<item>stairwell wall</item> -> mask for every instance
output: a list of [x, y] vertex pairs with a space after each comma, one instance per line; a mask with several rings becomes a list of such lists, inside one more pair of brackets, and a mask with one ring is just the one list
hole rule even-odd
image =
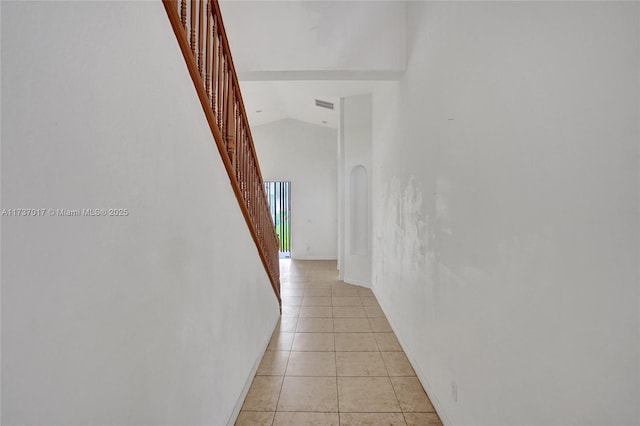
[[[43, 217], [2, 216], [2, 425], [96, 424], [168, 424], [227, 425], [278, 318], [278, 304], [235, 198], [174, 35], [161, 2], [2, 2], [2, 209], [45, 208]], [[127, 215], [119, 216], [63, 216], [57, 209], [127, 209]]]

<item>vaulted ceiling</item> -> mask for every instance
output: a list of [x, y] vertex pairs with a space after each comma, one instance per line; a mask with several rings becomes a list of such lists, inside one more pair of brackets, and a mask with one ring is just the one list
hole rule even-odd
[[[339, 124], [339, 98], [369, 92], [376, 80], [396, 80], [406, 68], [405, 1], [309, 1], [305, 0], [279, 1], [227, 0], [221, 2], [223, 18], [251, 125], [258, 125], [286, 118], [291, 118], [319, 125], [337, 128]], [[336, 104], [333, 110], [317, 107], [315, 103], [316, 98]]]

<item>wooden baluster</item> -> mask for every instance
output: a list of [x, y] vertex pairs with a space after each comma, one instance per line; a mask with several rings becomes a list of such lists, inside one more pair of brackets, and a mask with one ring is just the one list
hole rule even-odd
[[256, 232], [258, 234], [258, 238], [260, 238], [260, 200], [258, 197], [258, 187], [260, 184], [260, 180], [255, 172], [255, 162], [254, 164], [254, 172], [253, 198], [255, 201], [256, 210], [255, 215], [256, 213], [256, 223], [257, 227]]
[[[243, 168], [241, 169], [242, 179], [245, 187], [246, 189], [246, 159], [247, 155], [246, 144], [246, 139], [243, 144], [243, 149], [242, 147], [243, 154], [243, 158], [241, 166]], [[243, 189], [243, 193], [245, 200], [245, 204], [246, 202], [246, 195]]]
[[196, 0], [190, 0], [190, 47], [195, 58], [196, 55]]
[[[250, 214], [252, 218], [253, 216], [253, 199], [252, 201], [251, 197], [252, 181], [253, 183], [252, 177], [250, 173], [248, 173], [246, 177], [247, 181], [246, 194], [247, 198], [247, 202], [248, 208], [251, 213]], [[250, 168], [251, 162], [251, 158], [252, 157], [248, 156], [247, 166], [247, 170], [251, 169]]]
[[264, 211], [266, 207], [263, 200], [261, 198], [260, 203], [261, 207], [260, 224], [260, 235], [261, 245], [265, 246], [264, 245], [264, 232], [265, 218]]
[[254, 192], [255, 188], [255, 179], [254, 166], [255, 158], [252, 154], [251, 158], [251, 162], [250, 164], [251, 166], [249, 174], [251, 178], [250, 197], [252, 206], [252, 210], [251, 215], [253, 218], [253, 220], [255, 220], [256, 214], [256, 208]]
[[257, 177], [256, 179], [254, 175], [253, 188], [253, 193], [252, 198], [254, 199], [256, 208], [255, 216], [256, 226], [256, 234], [258, 237], [258, 241], [260, 238], [260, 202], [257, 197], [258, 193], [256, 189], [260, 183], [259, 183]]
[[205, 91], [210, 101], [212, 100], [211, 87], [211, 45], [212, 41], [211, 26], [211, 0], [207, 0], [206, 7], [206, 25], [205, 52]]
[[245, 179], [245, 198], [248, 199], [248, 192], [249, 186], [248, 188], [249, 176], [249, 163], [250, 153], [248, 149], [249, 148], [245, 146], [246, 157], [245, 161], [244, 172], [245, 176], [244, 181]]
[[[242, 150], [242, 142], [241, 135], [237, 133], [236, 134], [236, 161], [234, 169], [234, 173], [236, 177], [236, 179], [240, 182], [241, 177], [240, 174], [240, 169]], [[236, 126], [237, 128], [237, 123]]]
[[[243, 136], [243, 148], [244, 154], [246, 157], [247, 149], [248, 137], [249, 129], [245, 129]], [[242, 174], [245, 175], [244, 166], [241, 171]]]
[[247, 172], [246, 174], [247, 166], [247, 159], [246, 144], [242, 151], [244, 151], [243, 158], [243, 196], [245, 200], [245, 205], [247, 202], [248, 197], [247, 194]]
[[[242, 169], [242, 165], [244, 153], [243, 148], [243, 140], [241, 136], [240, 136], [237, 141], [237, 162], [236, 173], [237, 179], [240, 185], [240, 188], [242, 188], [242, 182], [243, 178]], [[244, 203], [244, 199], [243, 197], [243, 201]]]
[[[234, 103], [235, 119], [235, 129], [236, 147], [240, 139], [241, 141], [241, 126], [240, 105], [238, 99], [241, 95], [240, 96], [239, 88], [237, 88], [237, 93], [235, 97]], [[235, 172], [237, 177], [239, 171], [236, 159]], [[237, 153], [237, 146], [236, 151]]]
[[[250, 167], [248, 159], [249, 159], [251, 155], [248, 144], [245, 148], [247, 157], [247, 161], [245, 163], [245, 179], [247, 182], [248, 184], [248, 177], [250, 173], [249, 170], [250, 170], [249, 167]], [[247, 194], [247, 199], [248, 197], [248, 185], [246, 188]]]
[[204, 36], [207, 33], [203, 30], [205, 21], [204, 10], [204, 0], [198, 0], [199, 7], [198, 20], [197, 18], [198, 26], [198, 44], [197, 67], [201, 77], [204, 78], [203, 46]]
[[222, 118], [223, 113], [222, 100], [224, 90], [223, 80], [224, 82], [223, 63], [222, 39], [218, 39], [218, 45], [219, 49], [218, 50], [218, 97], [217, 102], [218, 110], [217, 121], [218, 128], [222, 131]]
[[[257, 232], [260, 245], [261, 247], [262, 245], [262, 215], [260, 214], [258, 218], [258, 221]], [[260, 207], [260, 211], [262, 211], [262, 204], [260, 201], [259, 205]]]
[[247, 176], [247, 199], [249, 204], [249, 212], [251, 217], [253, 217], [252, 206], [253, 203], [251, 199], [251, 189], [252, 191], [253, 178], [250, 172], [252, 161], [253, 159], [250, 154], [248, 157], [247, 171], [248, 169]]
[[[236, 149], [237, 155], [236, 166], [235, 173], [239, 181], [241, 177], [241, 159], [240, 159], [242, 151], [243, 138], [242, 129], [236, 133]], [[238, 116], [236, 116], [236, 127], [239, 127], [239, 123]]]
[[[236, 145], [237, 159], [235, 172], [237, 178], [239, 182], [242, 178], [241, 173], [241, 166], [242, 146], [244, 141], [243, 138], [243, 133], [241, 128], [237, 133]], [[237, 115], [237, 127], [241, 126], [239, 125], [240, 121]]]
[[[251, 171], [251, 163], [252, 162], [248, 161], [246, 167], [246, 172], [245, 172], [247, 176], [251, 176], [252, 172]], [[251, 159], [253, 154], [249, 146], [246, 147], [247, 151], [247, 156], [250, 160]], [[249, 187], [247, 187], [247, 193], [249, 193]]]
[[[234, 168], [234, 174], [238, 175], [237, 174], [237, 148], [239, 136], [238, 128], [239, 124], [238, 115], [237, 94], [235, 89], [233, 91], [233, 97], [231, 111], [233, 115], [233, 131], [232, 131], [235, 142], [235, 160], [233, 164]], [[235, 84], [231, 87], [235, 88]]]
[[211, 59], [211, 109], [213, 110], [213, 114], [217, 124], [218, 116], [218, 110], [216, 105], [218, 98], [218, 93], [217, 89], [218, 83], [218, 35], [216, 34], [218, 27], [217, 28], [215, 17], [213, 19], [213, 43], [212, 50], [213, 48]]
[[226, 123], [226, 114], [225, 110], [226, 100], [226, 84], [225, 65], [225, 61], [224, 50], [220, 58], [220, 75], [219, 98], [219, 127], [224, 139], [224, 127]]
[[222, 107], [221, 133], [223, 136], [226, 145], [227, 139], [227, 131], [229, 109], [229, 83], [228, 66], [226, 52], [223, 56], [223, 81], [222, 98], [221, 109]]
[[247, 155], [248, 157], [247, 148], [247, 144], [245, 143], [243, 147], [243, 172], [242, 171], [243, 177], [243, 194], [245, 201], [245, 205], [248, 197], [247, 192]]
[[180, 17], [181, 23], [186, 33], [187, 27], [187, 21], [186, 23], [187, 15], [187, 1], [185, 0], [181, 0], [180, 5]]
[[256, 219], [257, 213], [257, 200], [255, 196], [256, 177], [255, 174], [255, 157], [252, 156], [252, 163], [251, 174], [252, 180], [251, 195], [253, 210], [254, 221]]

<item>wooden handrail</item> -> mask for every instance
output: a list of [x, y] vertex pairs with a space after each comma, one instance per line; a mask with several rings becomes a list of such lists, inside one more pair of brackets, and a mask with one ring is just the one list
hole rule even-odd
[[262, 177], [239, 85], [222, 19], [218, 0], [162, 0], [200, 101], [236, 197], [276, 296], [281, 304], [279, 273], [278, 241], [273, 222], [270, 215]]

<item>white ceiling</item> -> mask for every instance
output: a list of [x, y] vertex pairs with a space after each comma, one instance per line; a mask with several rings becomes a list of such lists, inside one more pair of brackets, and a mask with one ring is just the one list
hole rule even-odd
[[405, 69], [405, 3], [384, 1], [236, 1], [221, 1], [222, 14], [236, 69], [240, 74], [251, 72], [313, 71], [400, 71]]
[[[406, 58], [405, 1], [323, 1], [293, 0], [281, 1], [221, 0], [221, 9], [250, 124], [254, 126], [287, 118], [291, 118], [336, 129], [339, 125], [339, 103], [341, 97], [370, 93], [376, 80], [398, 79], [404, 70]], [[315, 106], [315, 98], [336, 104], [333, 111]]]
[[[242, 81], [240, 85], [250, 124], [255, 126], [287, 118], [291, 118], [323, 126], [338, 128], [339, 124], [339, 105], [341, 97], [363, 94], [371, 92], [374, 81], [324, 81]], [[334, 103], [334, 110], [322, 108], [315, 105], [315, 98]]]

